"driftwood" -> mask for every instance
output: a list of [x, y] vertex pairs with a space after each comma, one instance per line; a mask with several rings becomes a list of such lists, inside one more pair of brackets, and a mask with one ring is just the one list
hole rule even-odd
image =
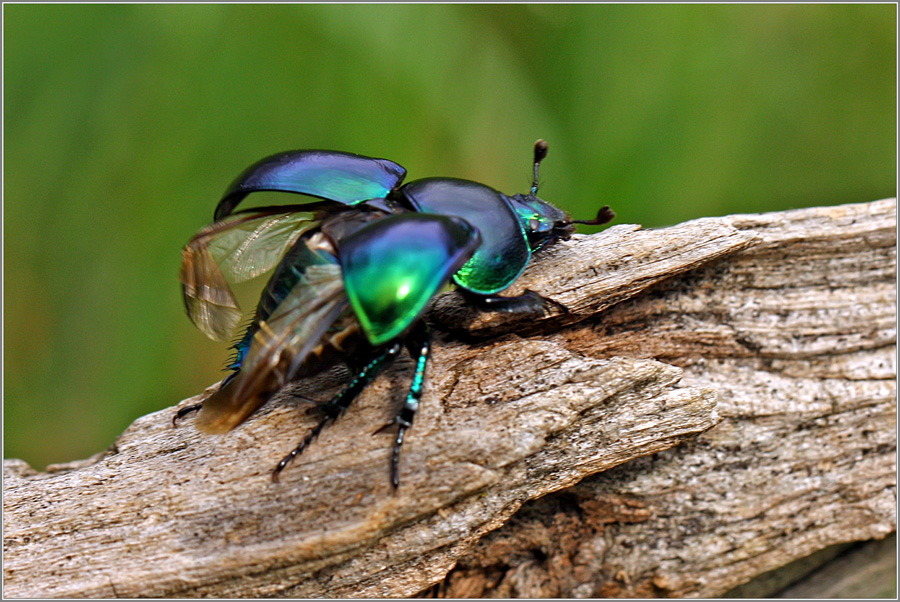
[[[519, 284], [556, 299], [572, 311], [523, 321], [499, 314], [470, 316], [452, 292], [439, 300], [430, 318], [467, 338], [445, 337], [436, 344], [421, 411], [403, 449], [399, 490], [392, 492], [387, 476], [391, 434], [370, 435], [394, 413], [412, 366], [399, 361], [273, 483], [268, 472], [316, 421], [302, 399], [285, 393], [227, 436], [201, 436], [188, 419], [172, 427], [173, 407], [137, 419], [104, 454], [39, 473], [20, 460], [4, 460], [4, 593], [6, 597], [263, 596], [716, 596], [767, 571], [837, 543], [884, 537], [895, 530], [896, 201], [703, 219], [656, 231], [621, 224], [595, 236], [577, 236], [537, 257]], [[340, 384], [337, 373], [298, 383], [293, 390], [323, 400]]]

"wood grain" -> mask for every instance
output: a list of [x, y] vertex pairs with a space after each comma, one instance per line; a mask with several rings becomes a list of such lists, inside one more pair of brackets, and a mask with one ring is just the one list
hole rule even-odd
[[435, 348], [421, 410], [402, 453], [399, 491], [392, 492], [387, 479], [391, 434], [369, 435], [394, 414], [412, 367], [400, 361], [273, 483], [268, 472], [316, 421], [296, 393], [324, 401], [340, 382], [335, 372], [298, 383], [228, 435], [201, 436], [188, 419], [173, 429], [171, 407], [139, 419], [120, 436], [113, 448], [88, 460], [37, 472], [18, 460], [4, 460], [4, 593], [9, 597], [263, 596], [324, 597], [437, 595], [458, 596], [716, 596], [766, 571], [836, 543], [883, 537], [895, 529], [896, 315], [896, 202], [888, 201], [768, 214], [707, 218], [656, 231], [617, 225], [598, 235], [576, 237], [537, 257], [517, 285], [559, 300], [570, 310], [541, 316], [472, 315], [453, 293], [440, 299], [430, 319], [465, 337], [442, 336]]

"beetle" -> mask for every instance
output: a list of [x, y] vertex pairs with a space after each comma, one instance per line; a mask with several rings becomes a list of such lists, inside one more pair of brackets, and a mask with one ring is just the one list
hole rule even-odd
[[[232, 182], [215, 208], [213, 223], [200, 230], [183, 249], [180, 279], [187, 315], [202, 332], [216, 340], [228, 339], [243, 315], [227, 281], [242, 282], [274, 268], [248, 328], [234, 345], [235, 355], [218, 390], [203, 402], [178, 410], [172, 422], [199, 409], [196, 426], [205, 433], [224, 433], [236, 427], [292, 379], [314, 373], [335, 360], [344, 360], [353, 376], [335, 398], [319, 406], [325, 413], [319, 422], [273, 470], [273, 479], [331, 423], [344, 413], [366, 386], [406, 348], [415, 365], [411, 385], [398, 415], [378, 431], [396, 425], [390, 468], [392, 488], [398, 488], [400, 450], [420, 403], [431, 346], [430, 330], [423, 317], [433, 298], [451, 282], [474, 305], [484, 311], [542, 312], [554, 307], [567, 312], [565, 307], [532, 291], [510, 297], [498, 295], [518, 278], [534, 253], [572, 235], [577, 223], [597, 225], [611, 221], [615, 214], [605, 205], [592, 220], [572, 220], [564, 211], [537, 197], [539, 165], [549, 152], [546, 142], [538, 140], [534, 146], [533, 182], [529, 193], [507, 196], [484, 184], [456, 178], [426, 178], [402, 184], [407, 170], [392, 161], [337, 151], [303, 150], [278, 153], [252, 164]], [[249, 194], [264, 191], [281, 191], [314, 197], [299, 203], [236, 210]]]

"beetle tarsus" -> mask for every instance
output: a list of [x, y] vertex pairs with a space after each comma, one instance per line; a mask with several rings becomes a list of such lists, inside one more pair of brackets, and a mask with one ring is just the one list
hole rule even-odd
[[293, 459], [299, 455], [316, 439], [323, 429], [342, 415], [349, 407], [352, 402], [375, 377], [397, 357], [401, 350], [400, 342], [395, 342], [376, 355], [333, 400], [319, 406], [326, 414], [320, 421], [304, 438], [301, 443], [282, 459], [272, 471], [272, 478], [274, 482], [278, 482], [280, 473]]
[[[551, 298], [542, 296], [537, 293], [533, 293], [542, 299], [543, 304], [542, 308], [546, 314], [553, 314], [551, 308], [555, 309], [563, 314], [572, 314], [571, 310], [566, 305]], [[534, 291], [526, 291], [530, 293]]]
[[[409, 419], [404, 419], [399, 415], [372, 433], [373, 436], [381, 433], [395, 426], [399, 427], [398, 428], [391, 454], [390, 474], [392, 489], [395, 490], [399, 487], [399, 463], [400, 455], [405, 433], [412, 425], [412, 417], [414, 416], [415, 410], [410, 413]], [[406, 404], [401, 412], [406, 410]]]
[[397, 490], [399, 486], [399, 465], [400, 451], [403, 443], [404, 435], [407, 429], [411, 427], [412, 423], [404, 421], [398, 421], [398, 431], [392, 451], [391, 462], [391, 482], [393, 490]]
[[375, 431], [373, 435], [378, 434], [396, 425], [398, 429], [391, 455], [391, 483], [394, 491], [399, 487], [399, 461], [405, 433], [412, 425], [415, 415], [418, 410], [424, 387], [424, 378], [431, 351], [431, 332], [425, 324], [419, 323], [406, 338], [405, 343], [408, 351], [416, 366], [409, 391], [402, 407], [397, 415], [390, 421]]
[[279, 475], [282, 470], [311, 443], [315, 440], [322, 430], [329, 424], [336, 419], [329, 415], [323, 419], [310, 431], [299, 445], [282, 459], [272, 472], [272, 478], [273, 482], [279, 482]]
[[182, 418], [191, 413], [196, 412], [202, 409], [203, 403], [202, 402], [179, 409], [174, 415], [172, 421], [173, 427], [177, 427], [177, 421]]

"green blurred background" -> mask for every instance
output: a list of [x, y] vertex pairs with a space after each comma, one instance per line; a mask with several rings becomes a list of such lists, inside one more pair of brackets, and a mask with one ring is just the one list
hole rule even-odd
[[895, 5], [139, 5], [4, 5], [4, 9], [4, 456], [24, 458], [38, 468], [100, 452], [136, 417], [174, 404], [220, 379], [227, 346], [207, 340], [184, 317], [177, 279], [181, 246], [210, 219], [219, 194], [244, 167], [269, 153], [294, 148], [338, 149], [393, 159], [409, 169], [410, 178], [443, 175], [475, 179], [512, 194], [529, 186], [531, 144], [541, 136], [552, 145], [542, 171], [542, 196], [581, 217], [590, 217], [601, 202], [614, 206], [619, 222], [661, 226], [697, 217], [875, 200], [895, 194], [896, 138]]

